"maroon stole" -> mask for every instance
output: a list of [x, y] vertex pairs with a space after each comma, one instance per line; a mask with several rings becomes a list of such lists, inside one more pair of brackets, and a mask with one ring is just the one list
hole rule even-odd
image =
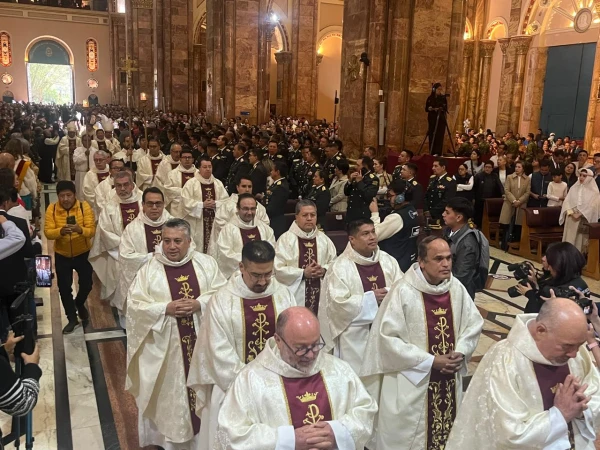
[[120, 203], [120, 207], [123, 225], [123, 229], [137, 217], [139, 213], [139, 202], [133, 202], [131, 203]]
[[155, 159], [150, 159], [152, 172], [153, 176], [156, 175], [157, 169], [160, 164], [162, 161], [162, 159], [158, 159], [154, 160]]
[[[563, 383], [570, 372], [568, 364], [561, 366], [546, 365], [532, 362], [533, 367], [538, 383], [542, 397], [544, 410], [547, 411], [554, 406], [554, 400], [558, 384]], [[569, 440], [571, 445], [570, 449], [575, 449], [574, 435], [571, 423], [568, 423], [568, 428]]]
[[187, 182], [188, 181], [193, 178], [194, 178], [195, 174], [196, 173], [189, 173], [181, 172], [182, 180], [182, 188], [184, 187]]
[[74, 163], [73, 158], [75, 148], [76, 150], [76, 146], [77, 142], [76, 139], [77, 138], [73, 139], [68, 138], [69, 161], [70, 167], [70, 173], [71, 181], [74, 181], [75, 179], [76, 172]]
[[[317, 238], [308, 239], [298, 238], [299, 256], [298, 266], [303, 269], [312, 263], [317, 262]], [[316, 316], [318, 313], [320, 298], [321, 278], [311, 278], [309, 279], [305, 279], [305, 306], [311, 310]]]
[[156, 245], [160, 244], [162, 237], [162, 226], [155, 227], [145, 224], [144, 225], [145, 233], [147, 250], [149, 253], [153, 253]]
[[260, 232], [257, 227], [254, 227], [250, 229], [244, 229], [240, 228], [240, 232], [243, 243], [243, 245], [245, 245], [249, 242], [257, 241], [261, 240], [261, 237]]
[[274, 335], [277, 315], [277, 313], [272, 296], [255, 299], [241, 299], [242, 320], [244, 328], [244, 343], [243, 347], [244, 355], [243, 360], [246, 364], [254, 360], [264, 348], [268, 339]]
[[362, 265], [356, 264], [357, 269], [363, 286], [364, 292], [373, 291], [377, 289], [381, 289], [386, 287], [386, 282], [384, 273], [379, 262], [371, 265]]
[[179, 162], [175, 163], [170, 163], [172, 167], [171, 171], [172, 170], [174, 170], [179, 166]]
[[110, 172], [107, 172], [103, 173], [96, 173], [98, 181], [98, 183], [99, 183], [105, 180], [110, 174]]
[[107, 151], [107, 146], [105, 141], [99, 141], [97, 140], [96, 142], [99, 150]]
[[[430, 449], [444, 449], [447, 440], [456, 415], [456, 382], [455, 375], [444, 374], [432, 368], [429, 379], [427, 409], [427, 440], [425, 448]], [[427, 324], [428, 340], [428, 352], [435, 356], [449, 354], [455, 350], [455, 340], [453, 316], [450, 293], [448, 292], [440, 295], [433, 295], [422, 293]]]
[[[203, 209], [203, 224], [204, 240], [203, 253], [207, 253], [212, 229], [214, 221], [215, 215], [215, 209]], [[215, 200], [215, 192], [214, 183], [206, 184], [200, 183], [202, 196], [201, 202], [210, 199]]]
[[333, 410], [329, 396], [327, 386], [321, 372], [319, 372], [314, 375], [304, 378], [289, 378], [281, 376], [284, 393], [286, 400], [290, 423], [295, 429], [300, 428], [306, 425], [311, 425], [323, 421], [329, 421], [334, 420], [333, 414]]
[[[180, 299], [196, 299], [201, 293], [198, 281], [192, 260], [180, 267], [164, 266], [170, 290], [172, 301], [176, 301]], [[188, 376], [193, 352], [197, 337], [194, 323], [193, 316], [187, 316], [189, 317], [177, 318], [177, 324], [179, 333], [186, 380]], [[190, 412], [190, 416], [195, 436], [200, 430], [200, 418], [195, 414], [196, 404], [196, 394], [192, 389], [187, 388], [188, 397]]]

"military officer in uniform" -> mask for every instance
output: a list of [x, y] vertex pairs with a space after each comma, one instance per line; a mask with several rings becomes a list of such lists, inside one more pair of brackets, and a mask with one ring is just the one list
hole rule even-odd
[[395, 168], [392, 175], [392, 180], [395, 180], [401, 178], [401, 171], [402, 167], [410, 162], [414, 155], [413, 151], [407, 150], [403, 150], [398, 157], [398, 163]]
[[301, 150], [301, 156], [299, 160], [295, 161], [291, 167], [291, 170], [289, 175], [289, 179], [291, 194], [291, 198], [295, 199], [300, 197], [303, 189], [306, 183], [305, 179], [304, 179], [306, 171], [308, 165], [306, 161], [308, 154], [310, 150], [310, 147], [306, 147]]
[[217, 148], [217, 144], [213, 143], [209, 143], [207, 146], [207, 150], [212, 164], [213, 170], [213, 176], [218, 179], [222, 182], [225, 183], [227, 175], [227, 167], [224, 160], [221, 156]]
[[329, 204], [331, 200], [331, 194], [325, 183], [325, 173], [324, 169], [316, 169], [313, 178], [313, 186], [307, 198], [315, 203], [317, 208], [317, 224], [321, 230], [326, 231], [326, 214], [329, 208]]
[[278, 239], [283, 233], [287, 231], [285, 216], [285, 211], [290, 192], [288, 181], [286, 179], [288, 172], [286, 164], [282, 161], [274, 161], [271, 172], [271, 176], [273, 183], [266, 192], [265, 203], [267, 214], [270, 220], [270, 224], [274, 232], [275, 238]]
[[248, 152], [249, 163], [251, 167], [249, 174], [251, 178], [253, 186], [253, 194], [258, 200], [262, 199], [265, 193], [266, 189], [268, 175], [269, 175], [267, 170], [260, 160], [259, 155], [260, 150], [253, 149]]
[[370, 203], [377, 194], [379, 187], [379, 179], [373, 172], [373, 160], [367, 157], [363, 157], [357, 160], [357, 171], [350, 176], [350, 179], [344, 188], [344, 192], [348, 199], [348, 207], [345, 219], [347, 223], [360, 219], [369, 219], [371, 214], [369, 208]]
[[279, 149], [277, 141], [272, 139], [269, 143], [268, 146], [268, 158], [269, 158], [271, 162], [280, 161], [286, 162], [284, 161], [286, 161], [284, 157], [279, 151]]
[[251, 167], [245, 156], [246, 152], [246, 147], [243, 143], [239, 143], [234, 146], [233, 152], [234, 160], [229, 168], [226, 185], [227, 190], [230, 195], [237, 192], [237, 185], [236, 181], [239, 175], [247, 175], [250, 171]]
[[306, 161], [307, 163], [300, 190], [300, 194], [302, 198], [306, 198], [312, 186], [313, 178], [315, 171], [322, 168], [318, 162], [320, 153], [320, 149], [314, 148], [310, 148], [306, 156], [307, 157]]
[[340, 151], [337, 142], [329, 143], [326, 149], [327, 160], [324, 165], [325, 169], [326, 183], [329, 185], [335, 176], [335, 169], [338, 161], [346, 158], [344, 154]]
[[432, 229], [440, 229], [443, 222], [442, 215], [448, 201], [455, 196], [457, 187], [456, 182], [452, 177], [448, 176], [446, 169], [446, 161], [442, 158], [436, 158], [433, 164], [433, 174], [430, 179], [426, 194], [424, 209], [424, 214], [426, 218], [430, 219], [430, 225]]
[[417, 209], [423, 209], [424, 188], [415, 178], [418, 171], [418, 166], [415, 164], [411, 162], [404, 164], [399, 177], [407, 183], [407, 198], [410, 198], [410, 203]]
[[297, 163], [301, 162], [303, 157], [302, 156], [302, 151], [300, 142], [298, 138], [295, 137], [291, 139], [291, 147], [287, 157], [288, 163], [288, 167], [293, 169]]

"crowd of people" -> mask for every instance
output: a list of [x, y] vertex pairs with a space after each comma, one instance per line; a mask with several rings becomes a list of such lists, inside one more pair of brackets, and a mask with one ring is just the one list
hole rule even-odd
[[[328, 449], [503, 448], [521, 443], [528, 448], [570, 448], [592, 448], [600, 405], [600, 376], [584, 344], [598, 347], [586, 319], [600, 323], [571, 300], [550, 297], [537, 308], [538, 315], [518, 315], [513, 330], [483, 358], [461, 405], [463, 379], [485, 323], [473, 300], [487, 277], [486, 240], [479, 230], [485, 198], [504, 198], [509, 224], [524, 206], [563, 206], [565, 222], [598, 221], [597, 208], [587, 193], [598, 190], [584, 150], [554, 141], [519, 141], [509, 133], [502, 141], [474, 134], [460, 145], [471, 158], [451, 175], [445, 158], [435, 158], [428, 187], [419, 185], [413, 152], [403, 150], [393, 171], [386, 172], [387, 160], [370, 146], [354, 161], [348, 160], [333, 125], [296, 118], [274, 118], [267, 124], [253, 127], [238, 118], [212, 125], [201, 115], [132, 112], [114, 105], [89, 109], [0, 104], [0, 222], [7, 237], [0, 239], [0, 266], [16, 274], [0, 286], [4, 313], [18, 272], [18, 241], [35, 237], [42, 222], [45, 238], [54, 241], [54, 265], [59, 293], [68, 322], [62, 333], [69, 334], [90, 318], [87, 305], [95, 272], [101, 284], [100, 299], [115, 307], [127, 336], [126, 390], [136, 398], [140, 446], [157, 445], [166, 450], [215, 449]], [[564, 235], [573, 239], [547, 251], [547, 272], [558, 283], [576, 275], [565, 260], [580, 254], [579, 231], [566, 226]], [[56, 197], [40, 221], [39, 185], [56, 181]], [[345, 221], [347, 238], [341, 247], [328, 228], [328, 212]], [[20, 232], [2, 220], [3, 212], [25, 216], [32, 226]], [[40, 372], [29, 369], [27, 401], [29, 411]], [[422, 231], [443, 228], [447, 230], [423, 238]], [[73, 271], [78, 273], [78, 289], [73, 293]], [[0, 388], [0, 408], [6, 395]]]

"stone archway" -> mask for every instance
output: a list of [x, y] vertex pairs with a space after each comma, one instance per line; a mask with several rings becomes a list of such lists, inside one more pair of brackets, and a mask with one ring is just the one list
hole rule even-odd
[[30, 42], [26, 49], [25, 59], [27, 68], [28, 101], [36, 103], [49, 103], [62, 104], [75, 103], [73, 63], [73, 54], [69, 47], [62, 41], [51, 36], [42, 36]]

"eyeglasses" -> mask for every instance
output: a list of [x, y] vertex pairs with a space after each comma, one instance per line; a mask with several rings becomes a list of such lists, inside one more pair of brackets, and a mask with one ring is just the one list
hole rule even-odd
[[244, 212], [255, 212], [257, 211], [257, 207], [243, 207], [239, 209]]
[[192, 160], [193, 158], [193, 156], [181, 156], [180, 160], [181, 159], [188, 160]]
[[146, 205], [151, 208], [155, 208], [162, 207], [164, 204], [164, 202], [154, 202], [146, 201], [145, 204]]
[[282, 336], [278, 335], [282, 342], [297, 356], [304, 356], [311, 351], [315, 354], [319, 353], [325, 346], [325, 343], [321, 334], [320, 337], [319, 342], [310, 346], [302, 348], [295, 350], [284, 340]]
[[270, 281], [273, 275], [273, 272], [271, 272], [264, 274], [257, 274], [248, 272], [248, 273], [253, 280], [256, 281], [262, 280], [269, 281]]

